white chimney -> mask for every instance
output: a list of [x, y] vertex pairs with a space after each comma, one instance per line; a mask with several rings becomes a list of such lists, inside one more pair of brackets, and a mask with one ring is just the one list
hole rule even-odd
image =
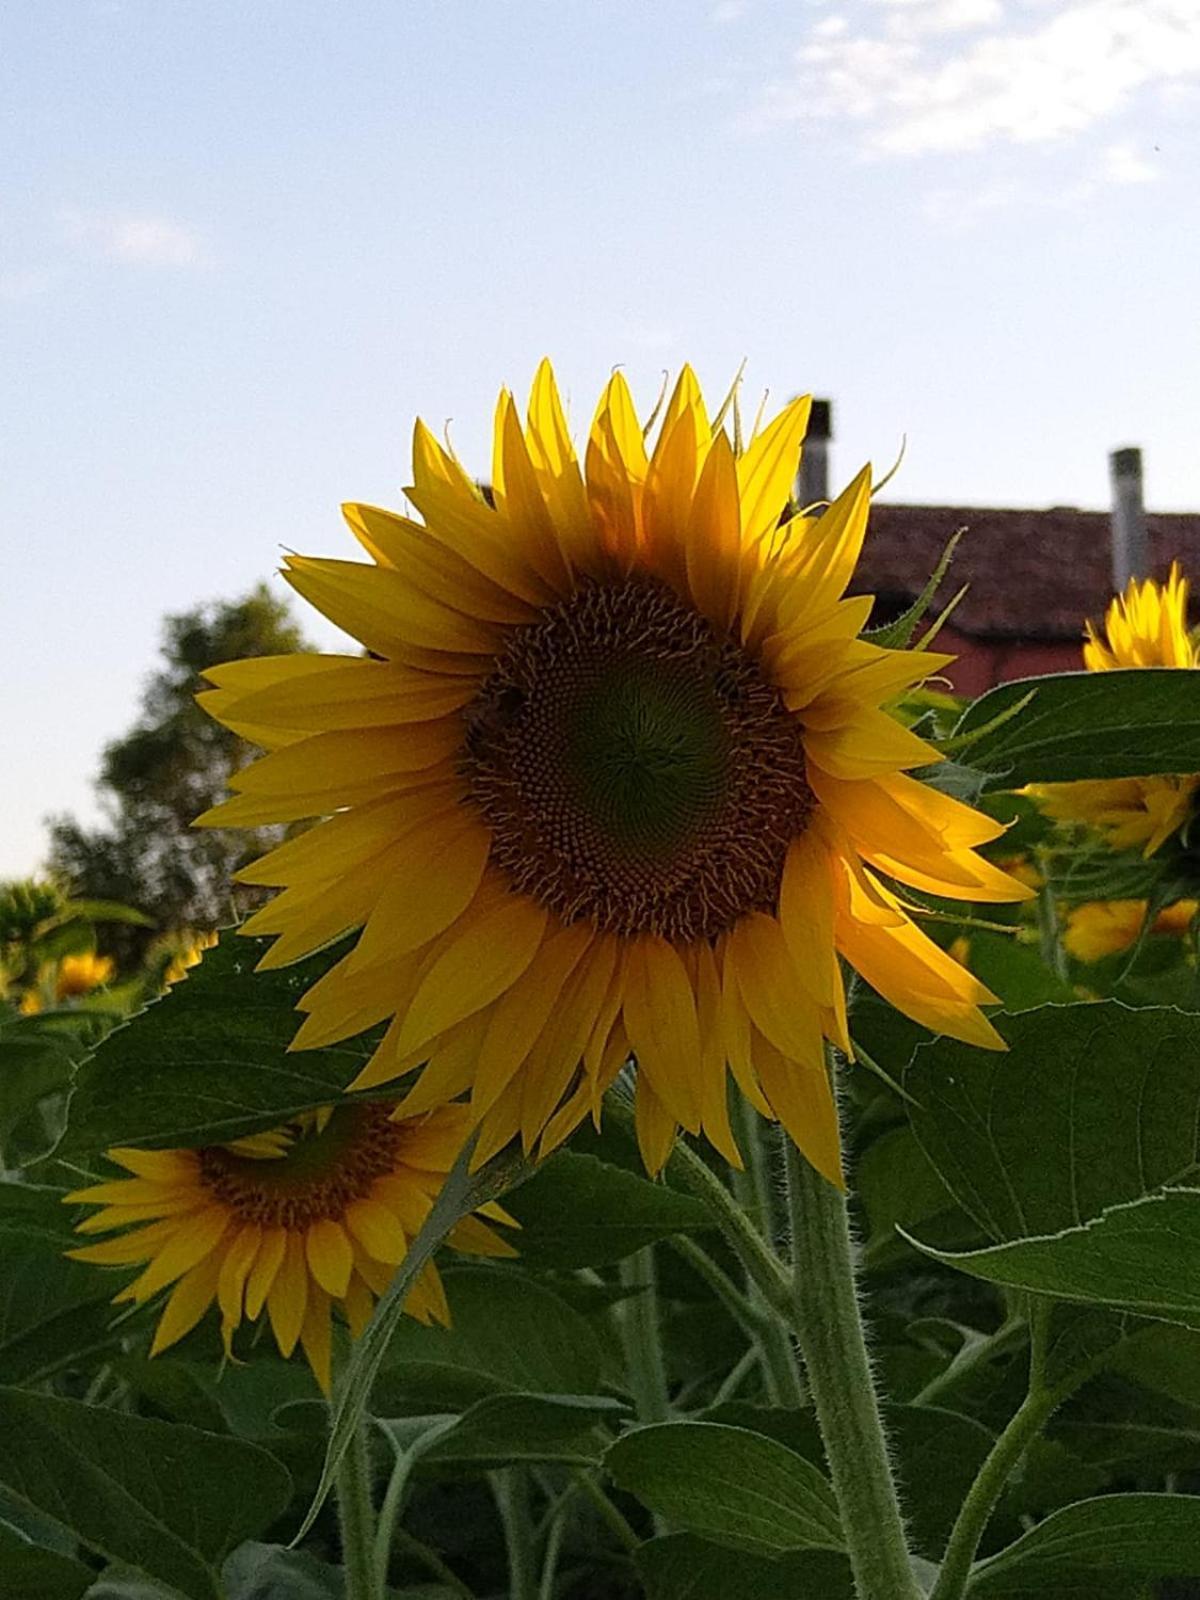
[[1123, 591], [1131, 578], [1145, 578], [1149, 564], [1143, 495], [1143, 474], [1141, 450], [1135, 446], [1113, 450], [1109, 457], [1112, 492], [1112, 579], [1115, 593]]

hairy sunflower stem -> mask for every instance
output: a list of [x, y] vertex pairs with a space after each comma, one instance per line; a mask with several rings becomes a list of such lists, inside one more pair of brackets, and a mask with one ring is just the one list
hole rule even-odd
[[537, 1600], [539, 1581], [535, 1557], [535, 1537], [529, 1502], [529, 1484], [525, 1474], [518, 1468], [508, 1467], [491, 1474], [494, 1495], [504, 1529], [508, 1555], [509, 1577], [509, 1600]]
[[965, 1595], [980, 1541], [1011, 1473], [1056, 1409], [1104, 1363], [1102, 1355], [1080, 1365], [1053, 1384], [1046, 1379], [1046, 1354], [1052, 1305], [1047, 1301], [1034, 1301], [1029, 1314], [1030, 1356], [1028, 1388], [1025, 1398], [992, 1447], [963, 1503], [952, 1529], [930, 1600], [960, 1600]]
[[852, 1240], [845, 1196], [812, 1168], [787, 1138], [784, 1143], [792, 1240], [792, 1317], [830, 1467], [858, 1600], [922, 1600], [909, 1554], [866, 1347], [856, 1285]]
[[584, 1468], [575, 1468], [572, 1474], [574, 1481], [590, 1501], [603, 1521], [615, 1535], [625, 1551], [630, 1554], [638, 1549], [642, 1543], [642, 1539], [592, 1475]]
[[717, 1225], [739, 1258], [748, 1277], [777, 1316], [789, 1319], [791, 1306], [791, 1284], [789, 1274], [738, 1201], [701, 1157], [681, 1140], [673, 1148], [668, 1167], [670, 1177], [708, 1206]]
[[361, 1418], [336, 1471], [335, 1486], [346, 1600], [381, 1600], [383, 1589], [375, 1561], [375, 1518], [372, 1493], [368, 1424]]
[[[732, 1169], [730, 1175], [733, 1192], [749, 1215], [754, 1218], [769, 1247], [774, 1248], [776, 1233], [776, 1197], [772, 1169], [772, 1145], [766, 1137], [768, 1126], [740, 1093], [733, 1099], [732, 1118], [736, 1138], [746, 1163], [744, 1170]], [[748, 1271], [753, 1309], [762, 1311], [755, 1335], [763, 1365], [768, 1393], [773, 1403], [794, 1408], [807, 1404], [806, 1392], [787, 1325], [761, 1303], [763, 1298]]]
[[669, 1419], [670, 1407], [660, 1328], [656, 1262], [653, 1246], [646, 1246], [620, 1261], [621, 1285], [635, 1291], [619, 1305], [619, 1318], [626, 1368], [632, 1388], [638, 1420], [644, 1423], [660, 1422]]

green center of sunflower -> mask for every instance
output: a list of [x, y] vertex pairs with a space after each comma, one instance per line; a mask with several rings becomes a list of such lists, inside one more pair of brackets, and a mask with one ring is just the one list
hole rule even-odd
[[635, 577], [618, 584], [592, 583], [516, 632], [468, 712], [464, 768], [473, 798], [494, 832], [493, 859], [514, 883], [569, 923], [586, 917], [602, 930], [628, 935], [650, 931], [677, 940], [714, 938], [748, 910], [775, 908], [786, 852], [812, 812], [800, 727], [749, 654], [661, 583]]
[[351, 1202], [367, 1195], [376, 1179], [395, 1171], [403, 1143], [403, 1124], [390, 1121], [390, 1108], [383, 1105], [337, 1106], [322, 1127], [300, 1120], [279, 1131], [292, 1136], [278, 1155], [265, 1157], [245, 1154], [220, 1144], [198, 1150], [201, 1182], [242, 1221], [269, 1227], [301, 1228], [323, 1219], [340, 1219]]

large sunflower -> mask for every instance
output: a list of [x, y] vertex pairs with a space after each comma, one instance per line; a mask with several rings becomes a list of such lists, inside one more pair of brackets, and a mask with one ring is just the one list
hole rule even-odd
[[[1183, 828], [1194, 812], [1200, 776], [1188, 774], [1090, 780], [1034, 786], [1029, 790], [1054, 820], [1083, 823], [1097, 830], [1114, 850], [1138, 848], [1148, 858]], [[1131, 579], [1124, 594], [1110, 601], [1102, 634], [1088, 621], [1082, 660], [1089, 671], [1147, 667], [1195, 669], [1200, 663], [1200, 655], [1186, 625], [1189, 585], [1173, 562], [1166, 584]]]
[[[114, 1298], [142, 1305], [172, 1284], [155, 1332], [151, 1355], [167, 1349], [192, 1329], [216, 1300], [227, 1353], [240, 1322], [257, 1320], [266, 1311], [281, 1355], [289, 1357], [299, 1341], [323, 1390], [330, 1388], [331, 1307], [338, 1306], [357, 1337], [425, 1219], [467, 1133], [467, 1108], [447, 1105], [423, 1117], [399, 1119], [388, 1106], [368, 1101], [303, 1115], [279, 1128], [215, 1147], [165, 1150], [112, 1149], [108, 1157], [131, 1174], [73, 1192], [65, 1200], [102, 1207], [79, 1224], [80, 1233], [113, 1233], [115, 1237], [68, 1252], [77, 1259], [109, 1266], [144, 1264], [144, 1270]], [[445, 1296], [436, 1268], [429, 1262], [415, 1279], [404, 1309], [421, 1321], [448, 1321]], [[475, 1215], [461, 1220], [447, 1238], [451, 1246], [473, 1254], [511, 1255], [517, 1252]], [[513, 1220], [492, 1203], [480, 1213], [502, 1223]]]
[[308, 992], [294, 1048], [328, 1044], [390, 1017], [390, 1026], [357, 1086], [377, 1085], [423, 1067], [403, 1106], [412, 1113], [469, 1093], [480, 1161], [515, 1137], [544, 1154], [587, 1116], [630, 1055], [638, 1061], [637, 1127], [647, 1167], [658, 1170], [679, 1124], [739, 1160], [726, 1112], [726, 1071], [761, 1114], [779, 1119], [819, 1171], [839, 1177], [838, 1128], [822, 1051], [825, 1037], [849, 1052], [839, 952], [890, 1002], [934, 1030], [992, 1048], [1001, 1042], [978, 1008], [996, 998], [918, 929], [890, 882], [974, 902], [1021, 899], [1029, 892], [973, 852], [1001, 831], [995, 823], [907, 775], [938, 754], [884, 707], [951, 658], [883, 648], [859, 638], [872, 600], [843, 597], [864, 539], [871, 489], [868, 469], [819, 515], [790, 515], [788, 501], [811, 402], [796, 399], [739, 453], [709, 418], [692, 370], [683, 369], [650, 455], [624, 379], [614, 375], [601, 397], [580, 470], [549, 364], [541, 365], [524, 427], [507, 391], [498, 402], [490, 497], [418, 422], [410, 498], [424, 522], [358, 504], [344, 514], [374, 564], [289, 557], [289, 583], [380, 659], [309, 655], [235, 662], [210, 671], [209, 711], [271, 752], [235, 776], [237, 796], [200, 819], [212, 827], [329, 817], [240, 874], [285, 891], [243, 926], [277, 938], [263, 965], [287, 964], [349, 929], [362, 928], [356, 947]]

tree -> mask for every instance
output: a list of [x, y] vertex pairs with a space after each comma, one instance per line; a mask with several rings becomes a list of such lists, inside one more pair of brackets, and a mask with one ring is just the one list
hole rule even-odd
[[[277, 840], [280, 830], [193, 830], [193, 818], [223, 797], [231, 773], [251, 759], [248, 746], [205, 714], [195, 703], [203, 669], [226, 660], [291, 652], [308, 648], [286, 605], [260, 584], [243, 599], [213, 602], [165, 619], [161, 665], [145, 686], [139, 718], [127, 734], [105, 747], [98, 784], [108, 821], [90, 830], [68, 814], [51, 820], [51, 866], [79, 896], [123, 902], [145, 910], [159, 930], [215, 928], [257, 901], [260, 893], [231, 883], [234, 870]], [[135, 928], [121, 928], [118, 942], [128, 943], [127, 957], [146, 936]]]

